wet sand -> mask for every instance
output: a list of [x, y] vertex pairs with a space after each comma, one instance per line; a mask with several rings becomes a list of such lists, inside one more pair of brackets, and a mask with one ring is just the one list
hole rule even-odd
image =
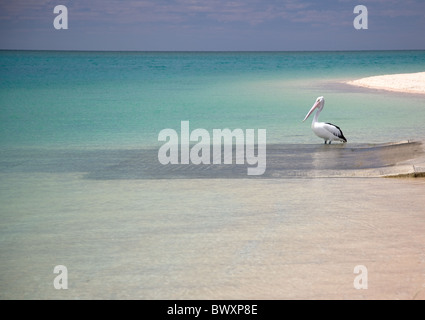
[[[318, 146], [315, 157], [307, 157], [317, 168], [304, 177], [285, 173], [276, 164], [269, 164], [281, 176], [259, 179], [237, 178], [149, 178], [127, 179], [128, 172], [136, 172], [131, 160], [137, 153], [124, 160], [120, 157], [89, 158], [75, 166], [75, 159], [66, 163], [61, 156], [37, 159], [32, 153], [32, 161], [5, 161], [0, 172], [0, 200], [2, 204], [0, 230], [0, 299], [425, 299], [425, 214], [425, 179], [380, 179], [380, 170], [404, 172], [405, 166], [416, 167], [423, 157], [415, 144], [397, 144], [360, 150], [343, 149], [339, 146]], [[358, 159], [381, 164], [373, 168], [342, 168], [331, 175], [329, 169], [317, 165], [329, 161], [329, 155], [342, 150], [342, 158], [349, 162]], [[53, 287], [55, 265], [65, 265], [68, 269], [68, 290], [58, 290]], [[366, 266], [368, 275], [368, 289], [356, 289], [354, 268], [359, 265]], [[115, 175], [105, 176], [106, 168], [115, 169]], [[337, 176], [338, 171], [350, 174]], [[384, 163], [393, 158], [391, 166]]]
[[425, 72], [419, 72], [417, 73], [400, 74], [386, 75], [376, 76], [364, 78], [347, 82], [347, 84], [367, 88], [374, 89], [378, 89], [397, 92], [412, 93], [421, 94], [425, 94]]

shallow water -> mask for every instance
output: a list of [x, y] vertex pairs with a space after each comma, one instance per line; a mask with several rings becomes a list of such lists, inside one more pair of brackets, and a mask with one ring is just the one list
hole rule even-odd
[[[383, 179], [375, 177], [400, 171], [400, 165], [423, 157], [423, 145], [418, 143], [386, 144], [406, 140], [423, 141], [425, 112], [423, 97], [364, 90], [344, 85], [339, 81], [383, 73], [414, 72], [425, 67], [424, 51], [400, 52], [276, 53], [112, 53], [74, 52], [0, 52], [0, 298], [5, 299], [210, 299], [284, 299], [296, 298], [401, 299], [424, 298], [425, 272], [424, 239], [424, 179]], [[247, 165], [161, 165], [158, 161], [158, 133], [165, 128], [178, 129], [183, 120], [188, 120], [192, 129], [267, 129], [267, 168], [263, 176], [247, 176]], [[326, 145], [311, 132], [310, 125], [301, 121], [318, 95], [325, 95], [327, 103], [320, 120], [336, 122], [350, 143]], [[369, 273], [369, 286], [366, 291], [353, 288], [354, 268], [357, 264], [366, 266]], [[55, 265], [66, 265], [69, 275], [68, 290], [56, 290], [53, 285]]]
[[[2, 204], [1, 239], [0, 298], [5, 299], [260, 299], [408, 299], [424, 297], [425, 275], [425, 257], [424, 180], [367, 178], [263, 179], [90, 180], [77, 173], [60, 174], [56, 173], [2, 173], [0, 198]], [[56, 290], [53, 285], [54, 278], [53, 267], [64, 264], [68, 269], [68, 290]], [[368, 273], [368, 289], [355, 289], [353, 268], [364, 264]]]
[[[240, 179], [252, 178], [263, 179], [278, 178], [276, 179], [321, 177], [368, 176], [374, 176], [385, 175], [380, 171], [393, 168], [394, 173], [406, 173], [396, 167], [399, 163], [421, 158], [424, 154], [422, 142], [402, 142], [391, 144], [348, 144], [337, 143], [330, 145], [319, 144], [313, 145], [308, 144], [298, 145], [268, 144], [264, 153], [264, 160], [265, 168], [264, 173], [257, 175], [249, 175], [248, 168], [256, 168], [261, 162], [249, 164], [245, 156], [243, 164], [237, 164], [236, 159], [237, 152], [235, 145], [230, 154], [222, 149], [221, 160], [218, 164], [214, 164], [215, 156], [213, 146], [207, 146], [210, 151], [210, 160], [208, 164], [182, 164], [179, 157], [179, 164], [161, 164], [158, 159], [159, 149], [102, 149], [98, 150], [88, 149], [18, 149], [4, 150], [0, 163], [0, 173], [82, 173], [85, 179], [112, 180], [157, 179]], [[231, 164], [224, 164], [224, 157], [231, 159]], [[257, 146], [254, 153], [259, 156]]]

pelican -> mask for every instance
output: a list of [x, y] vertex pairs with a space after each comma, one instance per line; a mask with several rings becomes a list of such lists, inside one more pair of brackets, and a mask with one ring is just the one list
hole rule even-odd
[[318, 122], [318, 117], [324, 106], [324, 97], [322, 96], [317, 98], [315, 103], [303, 120], [303, 122], [312, 114], [315, 109], [317, 109], [311, 126], [314, 133], [319, 137], [323, 139], [326, 145], [328, 140], [330, 145], [332, 141], [336, 141], [347, 142], [347, 140], [344, 136], [342, 130], [337, 126], [330, 123]]

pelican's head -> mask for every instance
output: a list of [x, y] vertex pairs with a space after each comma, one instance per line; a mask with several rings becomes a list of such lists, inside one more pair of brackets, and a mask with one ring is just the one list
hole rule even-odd
[[308, 113], [305, 117], [303, 121], [304, 122], [311, 114], [315, 109], [318, 109], [320, 112], [323, 108], [324, 104], [324, 98], [325, 97], [321, 96], [317, 98], [314, 104]]

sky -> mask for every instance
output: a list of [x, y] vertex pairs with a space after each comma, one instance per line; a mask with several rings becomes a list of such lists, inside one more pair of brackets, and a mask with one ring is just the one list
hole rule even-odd
[[[17, 0], [0, 0], [0, 49], [51, 50], [101, 50], [124, 51], [129, 50], [152, 51], [301, 51], [342, 50], [396, 50], [425, 49], [425, 0], [419, 0], [217, 0]], [[54, 13], [54, 8], [58, 5], [66, 6], [68, 13], [68, 29], [55, 29], [53, 22], [61, 13]], [[355, 29], [353, 22], [360, 13], [353, 12], [356, 5], [364, 5], [367, 10], [367, 29]], [[365, 18], [360, 23], [365, 24]]]

